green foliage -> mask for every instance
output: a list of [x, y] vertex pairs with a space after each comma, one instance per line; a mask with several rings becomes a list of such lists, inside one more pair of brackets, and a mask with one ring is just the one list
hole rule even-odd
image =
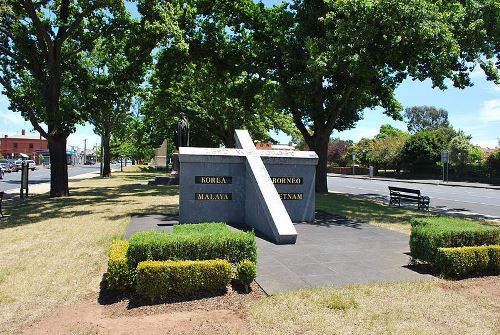
[[182, 40], [189, 47], [180, 51], [168, 38], [160, 42], [154, 71], [150, 80], [151, 86], [145, 96], [145, 104], [142, 109], [146, 122], [154, 137], [163, 139], [166, 134], [171, 134], [177, 117], [181, 111], [186, 114], [191, 126], [191, 146], [219, 146], [234, 147], [234, 130], [241, 128], [247, 129], [254, 139], [266, 141], [270, 139], [268, 131], [274, 128], [290, 133], [294, 130], [290, 117], [280, 112], [276, 105], [276, 98], [279, 88], [274, 82], [259, 74], [256, 65], [256, 56], [259, 52], [259, 46], [252, 41], [253, 28], [245, 26], [247, 21], [252, 19], [259, 7], [251, 0], [238, 0], [229, 2], [218, 1], [206, 2], [184, 2], [181, 8], [175, 8], [181, 17], [178, 21], [182, 30]]
[[173, 230], [175, 234], [182, 233], [191, 234], [195, 233], [206, 234], [212, 234], [222, 232], [226, 234], [229, 230], [226, 224], [222, 222], [209, 222], [211, 223], [188, 224], [177, 224], [173, 226]]
[[490, 245], [486, 246], [476, 246], [452, 248], [439, 248], [433, 265], [443, 274], [447, 276], [461, 276], [473, 274], [483, 274], [489, 272], [496, 273], [500, 273], [500, 245]]
[[85, 108], [81, 108], [84, 100], [83, 93], [92, 82], [85, 65], [86, 61], [84, 53], [93, 49], [95, 39], [116, 28], [116, 23], [127, 14], [123, 0], [89, 1], [66, 0], [62, 1], [17, 1], [10, 1], [9, 10], [0, 12], [0, 84], [10, 103], [9, 109], [22, 115], [44, 137], [49, 141], [52, 175], [50, 196], [69, 196], [66, 161], [66, 139], [75, 129], [76, 125], [84, 122], [87, 116]]
[[186, 295], [194, 293], [198, 291], [216, 291], [225, 289], [231, 280], [232, 274], [231, 264], [226, 260], [217, 260], [191, 261], [148, 261], [140, 262], [137, 267], [136, 284], [136, 289], [138, 293], [151, 299], [159, 298], [163, 298], [173, 294], [182, 295]]
[[379, 168], [390, 169], [394, 169], [399, 172], [401, 167], [403, 158], [402, 157], [404, 147], [408, 136], [393, 136], [379, 139], [373, 141], [370, 154], [371, 156], [371, 164], [375, 165]]
[[388, 124], [383, 124], [385, 125], [381, 125], [379, 132], [380, 133], [375, 136], [375, 139], [381, 140], [382, 139], [390, 138], [394, 137], [399, 138], [408, 138], [409, 136], [410, 135], [406, 132], [396, 128]]
[[500, 149], [496, 149], [488, 156], [487, 161], [488, 166], [491, 170], [494, 175], [500, 176]]
[[133, 278], [134, 272], [129, 266], [127, 258], [128, 242], [123, 240], [114, 240], [111, 245], [108, 252], [108, 260], [107, 281], [107, 285], [109, 289], [123, 290], [131, 288], [133, 285]]
[[238, 232], [220, 229], [220, 230], [208, 232], [176, 233], [172, 234], [160, 232], [141, 232], [133, 234], [129, 242], [129, 247], [127, 256], [131, 266], [136, 266], [139, 262], [147, 260], [194, 260], [225, 259], [234, 264], [246, 259], [256, 262], [257, 256], [255, 236], [252, 232]]
[[111, 155], [114, 159], [126, 157], [136, 161], [140, 160], [149, 161], [154, 155], [155, 146], [150, 140], [147, 128], [142, 118], [137, 115], [131, 115], [129, 114], [124, 121], [119, 132], [114, 132], [114, 135], [111, 139]]
[[334, 129], [339, 131], [351, 128], [361, 119], [366, 108], [383, 107], [384, 113], [396, 119], [401, 119], [402, 106], [396, 99], [394, 92], [400, 83], [408, 77], [420, 80], [430, 79], [435, 87], [446, 88], [446, 80], [450, 78], [454, 85], [462, 88], [470, 85], [469, 75], [473, 68], [470, 62], [481, 64], [491, 80], [499, 80], [498, 72], [494, 63], [498, 54], [496, 46], [498, 28], [493, 28], [498, 23], [495, 17], [499, 11], [491, 0], [486, 3], [475, 2], [473, 6], [456, 1], [431, 1], [421, 0], [401, 1], [397, 0], [379, 1], [366, 0], [350, 1], [310, 1], [296, 0], [290, 4], [284, 3], [269, 9], [264, 8], [254, 16], [261, 20], [253, 38], [263, 46], [261, 52], [267, 75], [280, 85], [280, 104], [283, 111], [290, 114], [309, 147], [319, 155], [316, 190], [320, 192], [327, 192], [326, 170], [328, 138]]
[[432, 130], [436, 130], [442, 128], [450, 128], [450, 124], [448, 120], [448, 111], [431, 106], [413, 106], [415, 107], [406, 108], [404, 115], [407, 123], [408, 131], [412, 133], [416, 133], [422, 131]]
[[247, 260], [242, 260], [238, 265], [236, 269], [236, 276], [240, 282], [244, 285], [246, 290], [248, 291], [248, 288], [251, 283], [255, 280], [256, 276], [256, 265], [254, 262]]
[[463, 219], [443, 217], [430, 217], [428, 218], [418, 218], [412, 220], [412, 226], [410, 238], [410, 248], [413, 259], [433, 263], [435, 259], [438, 248], [489, 245], [500, 244], [500, 227], [490, 226], [473, 221]]
[[130, 113], [135, 97], [139, 91], [151, 59], [151, 44], [143, 43], [141, 37], [144, 33], [139, 22], [133, 20], [128, 17], [120, 18], [120, 23], [112, 34], [98, 38], [95, 42], [94, 49], [86, 54], [85, 64], [90, 77], [91, 83], [82, 93], [85, 98], [82, 108], [88, 111], [87, 119], [94, 127], [94, 131], [101, 136], [101, 142], [103, 155], [102, 159], [103, 165], [102, 176], [107, 177], [111, 176], [111, 136], [121, 136], [131, 117]]
[[440, 129], [433, 131], [422, 131], [415, 134], [406, 141], [403, 150], [402, 155], [404, 166], [411, 172], [426, 172], [431, 171], [437, 167], [437, 163], [440, 162], [441, 156], [441, 152], [447, 149], [450, 139], [449, 134], [453, 132], [453, 130]]

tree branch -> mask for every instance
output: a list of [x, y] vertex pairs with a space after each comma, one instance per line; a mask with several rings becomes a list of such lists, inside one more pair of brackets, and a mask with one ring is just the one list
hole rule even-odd
[[328, 119], [325, 126], [330, 134], [333, 130], [338, 117], [342, 112], [347, 104], [348, 101], [352, 93], [353, 87], [352, 83], [348, 84], [344, 93], [341, 101], [340, 104], [337, 109], [336, 112], [333, 112], [329, 113]]
[[48, 54], [53, 45], [50, 36], [45, 27], [37, 15], [33, 2], [29, 0], [24, 0], [24, 6], [35, 27], [38, 37], [38, 38], [42, 40]]
[[103, 1], [98, 1], [91, 5], [78, 16], [71, 24], [68, 29], [65, 30], [61, 36], [61, 37], [58, 42], [58, 48], [60, 48], [65, 40], [80, 26], [81, 22], [95, 10], [104, 5]]
[[11, 31], [4, 26], [0, 26], [0, 33], [2, 33], [6, 35], [12, 39], [13, 41], [14, 37]]
[[18, 65], [26, 67], [28, 67], [28, 63], [17, 55], [12, 52], [8, 49], [2, 46], [0, 46], [0, 54], [3, 54], [11, 58], [18, 63]]
[[[47, 133], [40, 125], [36, 119], [36, 118], [32, 110], [29, 108], [23, 103], [19, 101], [12, 103], [17, 106], [25, 115], [27, 115], [30, 122], [33, 126], [44, 138], [48, 139], [49, 135]], [[12, 95], [14, 95], [14, 90], [11, 85], [8, 81], [1, 77], [0, 78], [0, 84], [4, 87], [6, 91]]]

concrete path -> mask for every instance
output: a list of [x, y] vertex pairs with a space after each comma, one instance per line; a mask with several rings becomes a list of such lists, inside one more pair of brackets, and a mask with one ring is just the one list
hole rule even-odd
[[[363, 224], [354, 223], [341, 217], [322, 212], [317, 212], [315, 224], [294, 224], [298, 234], [297, 243], [293, 245], [276, 245], [262, 238], [257, 238], [258, 253], [257, 274], [257, 281], [267, 294], [272, 294], [288, 290], [312, 287], [319, 287], [340, 286], [348, 284], [425, 279], [432, 276], [418, 273], [406, 267], [409, 262], [409, 236], [404, 234], [385, 229]], [[171, 226], [176, 219], [175, 215], [163, 215], [154, 214], [133, 216], [125, 234], [127, 240], [133, 232], [152, 230], [171, 230]]]
[[314, 224], [295, 224], [298, 234], [297, 244], [293, 245], [276, 245], [261, 239], [257, 240], [258, 250], [257, 281], [268, 295], [288, 290], [310, 287], [319, 287], [340, 286], [348, 284], [424, 279], [432, 276], [417, 273], [407, 267], [410, 260], [409, 253], [409, 236], [401, 233], [365, 224], [356, 224], [341, 217], [320, 212]]

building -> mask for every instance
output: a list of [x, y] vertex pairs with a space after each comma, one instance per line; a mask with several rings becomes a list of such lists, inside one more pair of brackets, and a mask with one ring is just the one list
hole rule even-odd
[[37, 160], [38, 153], [42, 151], [48, 151], [48, 141], [40, 136], [36, 137], [31, 135], [26, 135], [26, 131], [22, 129], [21, 135], [4, 135], [4, 137], [0, 139], [0, 151], [3, 157], [9, 159], [21, 158], [22, 157]]

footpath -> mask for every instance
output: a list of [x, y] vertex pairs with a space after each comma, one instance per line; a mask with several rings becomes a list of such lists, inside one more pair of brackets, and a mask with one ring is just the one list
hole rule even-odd
[[403, 179], [384, 177], [371, 177], [364, 175], [346, 175], [342, 174], [328, 173], [329, 177], [341, 178], [360, 179], [367, 179], [385, 181], [402, 183], [419, 184], [424, 184], [444, 186], [455, 187], [466, 187], [470, 188], [491, 189], [500, 190], [500, 186], [483, 183], [467, 182], [453, 182], [455, 181], [443, 182], [442, 180], [432, 179]]
[[[50, 182], [43, 183], [30, 185], [29, 184], [28, 192], [28, 196], [38, 194], [42, 194], [50, 192]], [[98, 171], [94, 172], [86, 173], [69, 177], [68, 180], [73, 181], [93, 178], [99, 176], [99, 172]], [[4, 200], [9, 200], [20, 197], [20, 187], [10, 189], [4, 191]]]

